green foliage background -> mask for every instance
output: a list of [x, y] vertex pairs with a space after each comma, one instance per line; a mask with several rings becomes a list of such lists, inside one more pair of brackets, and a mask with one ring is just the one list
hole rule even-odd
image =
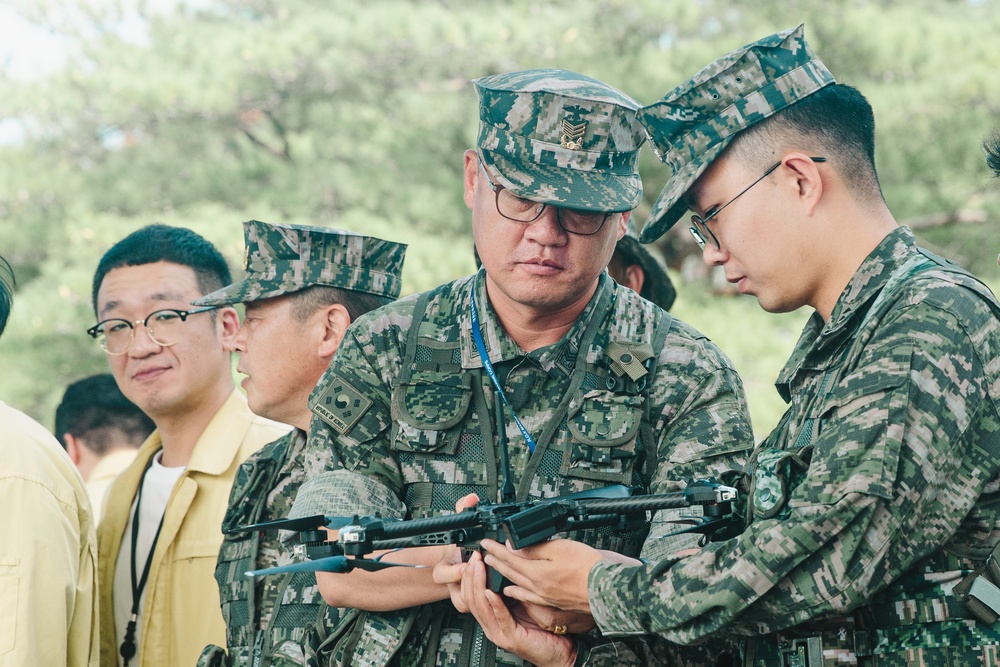
[[[461, 198], [462, 151], [476, 139], [476, 101], [471, 78], [528, 67], [562, 67], [609, 81], [643, 103], [651, 103], [713, 59], [763, 35], [805, 22], [808, 40], [841, 82], [858, 86], [872, 101], [879, 125], [877, 160], [885, 195], [899, 222], [916, 222], [928, 216], [977, 221], [920, 231], [923, 242], [996, 282], [1000, 183], [990, 180], [979, 143], [1000, 123], [1000, 91], [995, 44], [1000, 32], [1000, 0], [699, 1], [630, 0], [483, 1], [343, 0], [205, 0], [154, 13], [142, 3], [47, 0], [9, 0], [21, 15], [61, 36], [73, 53], [65, 69], [26, 82], [0, 72], [0, 122], [23, 138], [0, 146], [0, 253], [12, 261], [19, 280], [14, 314], [0, 347], [0, 399], [26, 410], [47, 425], [66, 382], [107, 368], [103, 356], [83, 331], [94, 321], [89, 299], [92, 273], [101, 254], [124, 234], [153, 221], [192, 227], [217, 244], [237, 270], [242, 250], [241, 220], [251, 219], [337, 226], [409, 243], [403, 292], [422, 290], [474, 270], [467, 213]], [[764, 436], [783, 408], [771, 385], [809, 313], [768, 316], [750, 299], [715, 296], [706, 284], [682, 284], [675, 314], [709, 334], [733, 359], [747, 384], [757, 436]], [[640, 164], [647, 194], [636, 216], [643, 218], [669, 175], [647, 149]], [[659, 244], [676, 267], [689, 246], [673, 233]], [[130, 6], [149, 30], [140, 40], [123, 33]]]

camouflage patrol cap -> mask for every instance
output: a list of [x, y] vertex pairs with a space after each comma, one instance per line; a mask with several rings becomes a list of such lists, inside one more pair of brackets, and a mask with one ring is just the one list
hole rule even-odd
[[642, 186], [637, 167], [638, 151], [647, 136], [637, 117], [639, 104], [624, 93], [600, 81], [577, 73], [555, 69], [533, 69], [483, 77], [474, 81], [479, 97], [480, 126], [477, 143], [485, 163], [502, 186], [521, 198], [575, 209], [606, 212], [632, 210], [642, 199]]
[[295, 292], [311, 286], [322, 285], [368, 293], [393, 299], [397, 298], [401, 288], [401, 271], [406, 249], [405, 245], [347, 231], [315, 226], [267, 223], [253, 220], [244, 223], [245, 248], [244, 267], [246, 274], [243, 279], [192, 302], [196, 305], [224, 305], [274, 297]]
[[657, 239], [680, 219], [687, 209], [683, 197], [689, 188], [738, 133], [830, 84], [835, 83], [834, 77], [806, 44], [803, 34], [803, 24], [794, 29], [776, 33], [734, 51], [713, 62], [657, 102], [642, 108], [640, 116], [649, 133], [651, 143], [660, 160], [671, 168], [672, 175], [654, 205], [641, 233], [641, 240], [647, 243]]
[[644, 245], [639, 240], [634, 220], [630, 217], [626, 234], [617, 243], [615, 253], [622, 253], [626, 264], [638, 264], [643, 270], [645, 278], [640, 295], [665, 310], [669, 310], [676, 298], [676, 291], [662, 262]]

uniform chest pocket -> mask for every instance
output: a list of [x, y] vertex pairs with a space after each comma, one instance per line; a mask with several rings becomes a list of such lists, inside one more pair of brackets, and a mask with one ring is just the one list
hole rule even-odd
[[392, 403], [392, 433], [393, 447], [398, 451], [422, 453], [455, 454], [462, 428], [462, 423], [471, 402], [471, 376], [462, 374], [423, 371], [413, 373], [409, 379], [399, 383], [394, 391]]
[[892, 499], [905, 428], [908, 399], [906, 388], [901, 386], [898, 378], [891, 377], [875, 383], [860, 384], [857, 389], [828, 397], [815, 412], [818, 426], [813, 455], [807, 475], [791, 500], [791, 505], [834, 504], [848, 494], [855, 493]]
[[571, 404], [567, 419], [567, 423], [570, 440], [565, 444], [561, 473], [565, 476], [629, 484], [636, 455], [636, 437], [640, 428], [642, 413], [642, 401], [641, 397], [620, 395], [598, 390], [586, 392], [580, 400]]

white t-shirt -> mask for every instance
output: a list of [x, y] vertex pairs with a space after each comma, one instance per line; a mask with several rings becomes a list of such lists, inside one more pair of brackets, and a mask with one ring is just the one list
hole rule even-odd
[[[139, 512], [139, 527], [136, 548], [135, 570], [137, 585], [150, 554], [150, 548], [157, 532], [173, 488], [187, 466], [165, 467], [160, 464], [161, 451], [153, 456], [151, 465], [144, 475], [141, 490], [142, 507]], [[136, 500], [134, 500], [129, 520], [126, 525], [115, 568], [113, 592], [113, 600], [116, 634], [116, 645], [120, 647], [124, 639], [128, 622], [131, 618], [133, 601], [131, 571], [132, 547], [132, 526], [136, 516]], [[140, 597], [136, 622], [135, 643], [137, 656], [142, 633], [141, 612], [146, 593], [145, 587]], [[119, 667], [125, 664], [119, 653], [117, 659]]]

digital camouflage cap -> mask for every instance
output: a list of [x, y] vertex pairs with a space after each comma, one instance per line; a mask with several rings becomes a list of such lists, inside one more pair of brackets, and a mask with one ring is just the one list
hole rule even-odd
[[639, 149], [647, 136], [637, 117], [639, 104], [624, 93], [598, 80], [573, 72], [555, 69], [533, 69], [483, 77], [474, 81], [479, 97], [480, 124], [477, 144], [484, 160], [501, 185], [517, 196], [539, 202], [588, 211], [628, 211], [637, 206], [642, 197], [642, 186], [637, 167]]
[[337, 229], [303, 225], [273, 224], [252, 220], [244, 223], [245, 249], [244, 264], [245, 278], [192, 302], [196, 305], [224, 305], [280, 296], [318, 285], [347, 289], [396, 299], [401, 291], [401, 273], [406, 249], [406, 245]]
[[641, 241], [648, 243], [658, 238], [675, 224], [688, 209], [683, 197], [689, 188], [738, 133], [834, 82], [834, 77], [807, 45], [803, 35], [803, 25], [794, 29], [776, 33], [738, 49], [713, 62], [655, 103], [641, 109], [641, 118], [657, 156], [672, 169], [672, 175], [654, 205], [652, 211], [641, 232]]

